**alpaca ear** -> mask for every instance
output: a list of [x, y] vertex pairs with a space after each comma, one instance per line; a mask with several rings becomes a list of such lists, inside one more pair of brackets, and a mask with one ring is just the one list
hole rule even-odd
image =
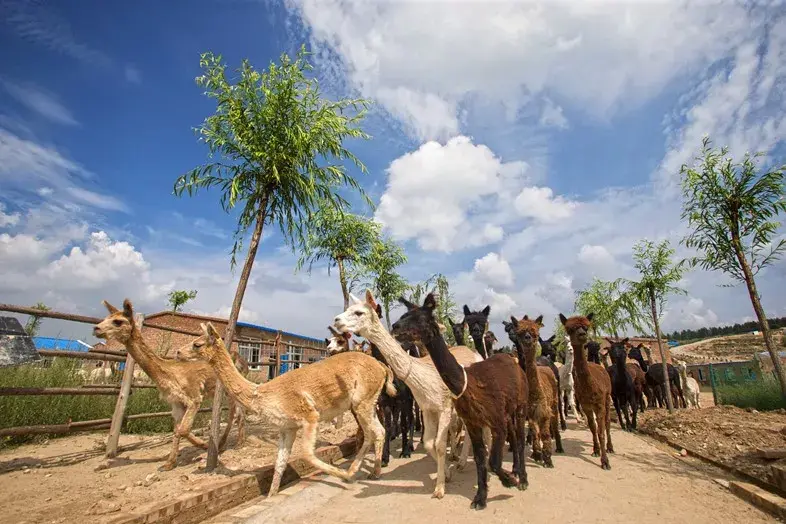
[[529, 318], [527, 314], [526, 313], [523, 317], [523, 320], [529, 320]]
[[551, 343], [553, 343], [556, 338], [556, 334], [555, 334], [551, 336], [547, 341]]
[[117, 313], [119, 310], [105, 300], [102, 300], [102, 304], [106, 307], [110, 314]]
[[455, 324], [452, 319], [453, 318], [448, 317], [448, 320], [451, 327], [454, 327], [455, 325]]
[[328, 345], [330, 344], [330, 340], [327, 338], [323, 339], [325, 340], [325, 344]]
[[465, 316], [467, 316], [471, 315], [471, 312], [468, 306], [465, 304], [463, 307], [463, 312]]
[[365, 295], [366, 300], [366, 304], [371, 307], [375, 312], [376, 310], [377, 304], [372, 293], [369, 289], [367, 289]]
[[627, 345], [628, 344], [629, 338], [627, 337], [625, 338], [621, 341], [623, 345]]
[[351, 293], [349, 294], [350, 298], [354, 304], [362, 304], [362, 301], [353, 294]]
[[543, 315], [539, 315], [535, 320], [535, 323], [542, 327], [544, 325], [543, 322]]
[[220, 336], [215, 328], [209, 321], [206, 325], [206, 330], [208, 341], [211, 345], [216, 343]]
[[567, 321], [567, 319], [561, 312], [559, 315], [559, 318], [562, 324], [565, 325]]
[[417, 306], [402, 296], [397, 300], [406, 307], [408, 311], [415, 309]]
[[423, 307], [427, 309], [433, 310], [437, 308], [437, 303], [433, 293], [429, 293], [426, 297], [423, 304]]
[[614, 344], [614, 342], [611, 338], [607, 337], [604, 337], [605, 340], [609, 342], [609, 344]]
[[590, 313], [586, 315], [587, 320], [589, 320], [591, 322], [594, 316], [594, 313], [590, 312]]
[[[511, 325], [514, 327], [518, 325], [518, 321], [512, 314], [510, 318], [511, 322]], [[526, 316], [525, 317], [526, 319]]]
[[340, 336], [340, 333], [334, 326], [330, 325], [329, 324], [328, 329], [332, 335], [336, 336]]
[[381, 304], [377, 304], [376, 310], [377, 316], [381, 319], [383, 316], [383, 312]]
[[490, 305], [487, 305], [482, 311], [483, 315], [487, 317], [489, 316], [490, 312]]
[[123, 315], [130, 320], [133, 320], [134, 315], [133, 311], [133, 307], [131, 302], [130, 300], [126, 298], [123, 303]]

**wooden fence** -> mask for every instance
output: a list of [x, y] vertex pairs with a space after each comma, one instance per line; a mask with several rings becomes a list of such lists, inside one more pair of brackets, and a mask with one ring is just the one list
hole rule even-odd
[[[155, 388], [155, 385], [133, 384], [133, 375], [135, 364], [133, 357], [126, 352], [104, 349], [86, 352], [59, 350], [37, 350], [42, 357], [55, 357], [112, 362], [125, 362], [122, 378], [119, 385], [107, 384], [87, 384], [81, 387], [0, 387], [0, 396], [41, 395], [109, 395], [118, 396], [112, 418], [73, 422], [70, 418], [62, 424], [12, 427], [0, 429], [0, 436], [17, 436], [37, 434], [64, 434], [76, 431], [88, 431], [102, 429], [110, 429], [106, 446], [106, 456], [111, 458], [117, 455], [119, 438], [122, 426], [126, 421], [171, 416], [171, 411], [130, 415], [125, 414], [128, 399], [134, 389]], [[6, 304], [0, 304], [0, 311], [22, 314], [89, 324], [96, 324], [102, 322], [103, 318], [80, 315]], [[314, 362], [305, 360], [283, 360], [279, 335], [277, 339], [275, 356], [265, 361], [249, 362], [249, 366], [265, 367], [274, 366], [274, 377], [279, 375], [282, 363], [291, 364], [309, 364]], [[144, 322], [143, 315], [137, 315], [137, 324], [154, 329], [198, 337], [201, 333], [183, 329]], [[260, 342], [246, 337], [235, 337], [232, 342]], [[305, 349], [315, 349], [304, 346], [289, 345]], [[202, 408], [199, 412], [211, 411], [211, 408]]]

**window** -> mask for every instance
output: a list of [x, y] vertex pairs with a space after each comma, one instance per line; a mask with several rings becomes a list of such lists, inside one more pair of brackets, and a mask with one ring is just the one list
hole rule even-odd
[[[238, 344], [238, 350], [241, 356], [246, 359], [249, 363], [254, 362], [259, 362], [261, 359], [261, 343], [254, 343], [244, 342]], [[257, 370], [262, 368], [258, 365], [250, 365], [248, 369]]]
[[[287, 344], [287, 360], [295, 360], [299, 361], [303, 359], [303, 348], [291, 344]], [[287, 370], [296, 369], [300, 367], [301, 363], [295, 363], [288, 366]]]
[[705, 380], [703, 376], [703, 373], [701, 368], [698, 368], [698, 371], [699, 381], [703, 382]]

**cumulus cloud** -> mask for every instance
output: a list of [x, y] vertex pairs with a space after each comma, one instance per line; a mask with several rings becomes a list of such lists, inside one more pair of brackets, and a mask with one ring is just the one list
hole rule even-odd
[[489, 253], [482, 258], [475, 260], [474, 269], [475, 277], [481, 282], [495, 287], [506, 288], [512, 286], [514, 282], [514, 277], [512, 269], [506, 260], [496, 253]]
[[578, 204], [575, 202], [567, 200], [560, 196], [554, 196], [552, 189], [547, 187], [528, 187], [523, 189], [515, 199], [515, 207], [521, 216], [532, 218], [545, 222], [553, 222], [570, 217]]

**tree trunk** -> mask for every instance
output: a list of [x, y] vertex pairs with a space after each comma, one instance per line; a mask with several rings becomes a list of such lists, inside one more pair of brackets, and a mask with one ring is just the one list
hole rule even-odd
[[663, 376], [665, 383], [665, 400], [669, 414], [673, 413], [673, 405], [671, 393], [671, 387], [669, 379], [668, 368], [665, 354], [662, 343], [656, 304], [656, 299], [654, 291], [650, 290], [650, 299], [651, 313], [655, 329], [655, 333], [662, 365]]
[[[231, 345], [235, 335], [237, 321], [248, 282], [263, 231], [265, 215], [267, 204], [267, 198], [263, 198], [259, 207], [247, 255], [239, 280], [224, 336], [224, 343], [227, 350], [231, 350]], [[221, 382], [217, 380], [212, 407], [212, 414], [206, 464], [206, 472], [214, 471], [218, 463], [218, 455], [219, 451], [221, 407], [223, 399], [223, 388]]]
[[786, 399], [786, 377], [777, 349], [774, 344], [768, 322], [759, 297], [754, 277], [746, 260], [739, 250], [737, 256], [743, 271], [750, 299], [755, 312], [763, 334], [765, 345], [771, 357], [780, 385], [783, 399]]
[[349, 307], [349, 293], [347, 287], [345, 270], [343, 260], [342, 258], [338, 258], [336, 261], [339, 271], [339, 276], [341, 288], [342, 293], [344, 301], [344, 311]]
[[391, 329], [391, 325], [389, 313], [390, 309], [390, 307], [389, 303], [385, 303], [385, 318], [388, 330], [389, 332]]

